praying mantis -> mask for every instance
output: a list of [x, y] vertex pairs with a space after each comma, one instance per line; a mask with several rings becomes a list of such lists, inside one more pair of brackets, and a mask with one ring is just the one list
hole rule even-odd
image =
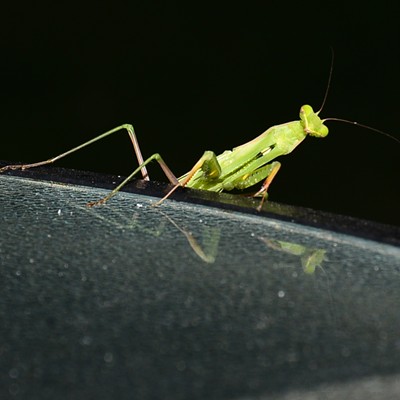
[[97, 201], [88, 203], [89, 206], [99, 205], [104, 203], [116, 194], [136, 175], [140, 172], [145, 180], [150, 180], [146, 165], [153, 161], [157, 161], [173, 186], [172, 188], [156, 205], [160, 204], [168, 198], [179, 186], [216, 192], [229, 191], [235, 189], [244, 189], [255, 185], [263, 180], [262, 187], [252, 196], [261, 196], [262, 199], [258, 207], [260, 211], [266, 198], [269, 186], [279, 170], [282, 163], [274, 160], [279, 156], [289, 154], [309, 135], [317, 137], [325, 137], [328, 133], [328, 129], [310, 106], [306, 105], [300, 109], [300, 120], [271, 127], [256, 138], [242, 145], [226, 151], [217, 156], [213, 151], [206, 151], [189, 172], [178, 178], [171, 171], [159, 153], [155, 153], [144, 161], [133, 126], [129, 124], [125, 124], [108, 131], [68, 151], [44, 161], [28, 164], [8, 165], [0, 168], [0, 173], [9, 170], [26, 169], [53, 163], [60, 159], [116, 132], [126, 130], [132, 142], [139, 166], [111, 192], [103, 198]]
[[271, 127], [251, 141], [217, 155], [212, 151], [205, 151], [190, 171], [178, 178], [172, 172], [158, 152], [154, 154], [144, 161], [133, 126], [129, 124], [123, 124], [63, 153], [44, 161], [27, 164], [20, 164], [8, 165], [0, 168], [0, 173], [10, 170], [24, 169], [50, 164], [64, 157], [117, 132], [126, 131], [132, 143], [139, 165], [134, 171], [107, 195], [98, 201], [89, 202], [88, 207], [103, 204], [116, 194], [131, 180], [140, 172], [144, 180], [150, 180], [146, 167], [151, 162], [156, 160], [173, 186], [165, 196], [154, 205], [159, 205], [169, 197], [179, 187], [185, 187], [215, 192], [230, 191], [234, 189], [242, 190], [263, 182], [259, 190], [251, 196], [262, 198], [256, 210], [261, 210], [268, 195], [268, 190], [282, 163], [275, 158], [289, 154], [308, 136], [323, 138], [327, 136], [329, 131], [324, 122], [331, 120], [346, 122], [370, 129], [390, 137], [400, 143], [399, 140], [379, 130], [351, 121], [335, 118], [320, 119], [319, 114], [326, 100], [332, 73], [331, 67], [327, 90], [320, 110], [315, 112], [310, 105], [303, 105], [300, 109], [300, 119]]

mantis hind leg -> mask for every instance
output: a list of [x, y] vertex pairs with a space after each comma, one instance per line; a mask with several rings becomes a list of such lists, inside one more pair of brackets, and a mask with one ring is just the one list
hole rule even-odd
[[[108, 136], [114, 133], [119, 131], [126, 130], [129, 136], [133, 146], [139, 164], [143, 165], [144, 163], [141, 151], [139, 145], [133, 126], [129, 124], [123, 124], [104, 133], [86, 142], [67, 151], [63, 153], [46, 160], [34, 163], [26, 164], [20, 164], [8, 165], [0, 168], [0, 173], [9, 170], [16, 170], [18, 169], [23, 170], [40, 166], [51, 164], [62, 158], [79, 150]], [[141, 170], [142, 175], [144, 180], [149, 180], [149, 178], [146, 167], [142, 165]]]

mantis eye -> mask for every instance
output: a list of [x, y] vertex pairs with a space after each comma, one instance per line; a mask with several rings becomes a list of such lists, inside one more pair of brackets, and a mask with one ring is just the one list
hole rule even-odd
[[320, 137], [326, 137], [329, 131], [327, 127], [323, 123], [321, 119], [318, 114], [313, 111], [312, 107], [308, 105], [303, 105], [300, 110], [300, 118], [305, 132], [311, 136]]

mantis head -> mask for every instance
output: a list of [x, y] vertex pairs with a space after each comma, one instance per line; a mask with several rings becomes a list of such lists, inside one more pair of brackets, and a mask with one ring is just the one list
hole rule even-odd
[[319, 137], [326, 137], [329, 131], [328, 128], [324, 125], [324, 121], [319, 118], [318, 113], [314, 112], [311, 106], [307, 105], [303, 105], [300, 110], [300, 116], [301, 122], [306, 133], [312, 136]]

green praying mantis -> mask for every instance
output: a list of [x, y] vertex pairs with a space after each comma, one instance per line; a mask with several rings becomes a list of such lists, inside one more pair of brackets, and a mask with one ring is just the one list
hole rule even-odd
[[310, 105], [303, 105], [300, 109], [300, 119], [271, 127], [251, 141], [217, 155], [212, 151], [205, 151], [190, 171], [178, 178], [172, 172], [158, 152], [144, 160], [133, 126], [129, 124], [123, 124], [63, 153], [44, 161], [28, 164], [22, 164], [8, 165], [0, 168], [0, 173], [9, 170], [26, 169], [53, 163], [58, 160], [114, 133], [126, 130], [132, 143], [139, 165], [134, 171], [107, 195], [100, 200], [88, 203], [88, 207], [103, 204], [116, 194], [131, 180], [140, 172], [144, 180], [150, 180], [146, 165], [156, 160], [173, 186], [167, 194], [154, 205], [159, 205], [165, 200], [179, 187], [185, 187], [216, 192], [229, 191], [235, 189], [242, 190], [263, 182], [260, 189], [251, 196], [262, 198], [257, 208], [260, 212], [267, 197], [269, 188], [281, 166], [280, 161], [275, 161], [279, 157], [289, 154], [308, 136], [323, 138], [327, 136], [329, 131], [324, 122], [331, 120], [346, 122], [366, 128], [388, 136], [400, 143], [398, 139], [378, 130], [356, 122], [335, 118], [320, 119], [319, 114], [325, 104], [332, 74], [332, 66], [331, 68], [326, 93], [320, 110], [315, 112]]

